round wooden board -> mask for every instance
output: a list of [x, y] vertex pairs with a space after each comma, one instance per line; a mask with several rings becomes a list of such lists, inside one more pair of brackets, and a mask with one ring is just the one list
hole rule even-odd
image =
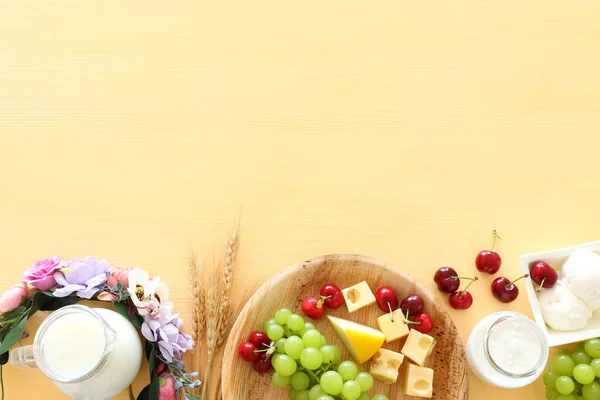
[[[224, 400], [288, 400], [287, 390], [276, 388], [271, 383], [271, 374], [260, 375], [254, 371], [251, 364], [241, 359], [237, 353], [238, 344], [246, 340], [252, 331], [261, 330], [265, 321], [273, 317], [276, 310], [286, 307], [301, 315], [301, 300], [307, 297], [317, 296], [322, 285], [331, 281], [343, 289], [365, 279], [373, 291], [384, 285], [393, 287], [400, 299], [415, 293], [421, 295], [425, 301], [425, 308], [435, 322], [435, 328], [432, 334], [438, 342], [434, 351], [427, 361], [426, 366], [435, 369], [433, 393], [433, 398], [440, 400], [460, 400], [468, 398], [467, 364], [463, 345], [451, 317], [433, 294], [407, 274], [380, 261], [357, 255], [327, 255], [303, 262], [286, 269], [268, 281], [256, 292], [245, 306], [234, 324], [225, 349], [222, 370], [222, 387]], [[335, 310], [326, 310], [328, 314], [358, 322], [376, 328], [376, 317], [383, 315], [376, 305], [368, 306], [350, 315], [345, 305]], [[398, 382], [392, 385], [385, 385], [378, 381], [368, 394], [384, 393], [392, 400], [415, 400], [420, 398], [402, 394], [401, 387], [403, 368], [401, 368]], [[317, 321], [310, 320], [326, 337], [329, 343], [337, 344], [343, 351], [343, 359], [352, 359], [325, 317]], [[399, 352], [404, 340], [384, 344], [383, 348]], [[370, 361], [359, 366], [362, 371], [368, 371]]]

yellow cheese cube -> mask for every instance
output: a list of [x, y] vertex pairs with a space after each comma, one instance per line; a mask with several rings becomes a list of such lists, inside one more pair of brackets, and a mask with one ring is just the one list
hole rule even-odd
[[409, 330], [408, 326], [404, 321], [404, 317], [401, 310], [399, 309], [392, 312], [391, 319], [389, 313], [381, 316], [377, 318], [377, 324], [379, 329], [386, 337], [386, 342], [389, 343], [394, 341], [405, 337], [409, 334]]
[[399, 369], [403, 362], [404, 358], [402, 354], [394, 352], [390, 350], [380, 349], [371, 360], [370, 373], [374, 378], [379, 380], [386, 384], [391, 384], [396, 382], [398, 377]]
[[409, 363], [405, 371], [402, 387], [403, 394], [420, 397], [430, 398], [432, 397], [433, 387], [434, 369], [422, 367]]
[[401, 352], [412, 361], [422, 367], [426, 359], [431, 353], [435, 345], [435, 339], [414, 329], [411, 329]]
[[349, 312], [352, 313], [364, 307], [375, 303], [376, 299], [366, 281], [361, 282], [348, 288], [342, 290], [342, 293], [345, 299], [345, 302]]

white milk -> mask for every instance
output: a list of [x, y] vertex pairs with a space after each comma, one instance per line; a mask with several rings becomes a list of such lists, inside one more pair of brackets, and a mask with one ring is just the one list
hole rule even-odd
[[[525, 386], [536, 380], [542, 374], [548, 355], [548, 346], [544, 334], [536, 324], [524, 315], [511, 312], [497, 312], [486, 317], [477, 324], [468, 339], [466, 349], [467, 359], [474, 373], [482, 380], [492, 385], [507, 388], [516, 388]], [[488, 334], [487, 343], [488, 351], [486, 355], [486, 334]]]
[[80, 313], [64, 315], [52, 323], [48, 328], [41, 343], [45, 360], [50, 370], [55, 374], [63, 378], [70, 379], [81, 377], [90, 372], [100, 361], [104, 352], [106, 341], [103, 325], [91, 315]]
[[[102, 368], [88, 379], [77, 383], [57, 383], [60, 389], [73, 398], [80, 400], [104, 400], [114, 397], [126, 389], [134, 379], [139, 371], [142, 359], [142, 347], [138, 332], [128, 320], [114, 311], [103, 309], [94, 309], [117, 334], [114, 346]], [[74, 378], [82, 376], [93, 369], [101, 358], [104, 350], [105, 340], [103, 327], [90, 316], [80, 313], [67, 315], [54, 322], [49, 328], [44, 338], [43, 344], [45, 357], [48, 365], [55, 374]]]

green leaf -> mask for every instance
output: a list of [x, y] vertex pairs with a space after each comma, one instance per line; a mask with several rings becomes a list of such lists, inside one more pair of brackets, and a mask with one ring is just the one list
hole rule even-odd
[[150, 384], [149, 384], [141, 391], [137, 398], [137, 400], [149, 400]]
[[112, 292], [119, 292], [123, 290], [123, 286], [121, 282], [117, 282], [111, 289]]
[[24, 315], [22, 319], [12, 327], [12, 328], [4, 338], [0, 346], [0, 354], [7, 352], [11, 348], [21, 339], [28, 317], [27, 315]]
[[191, 395], [190, 399], [191, 398], [193, 400], [201, 400], [201, 396], [197, 395]]
[[1, 354], [0, 355], [0, 365], [3, 365], [7, 363], [9, 359], [9, 353], [8, 351]]
[[2, 315], [2, 318], [0, 318], [0, 322], [4, 324], [11, 324], [17, 321], [28, 311], [28, 307], [26, 306], [21, 306], [17, 308], [6, 313]]
[[155, 374], [151, 374], [151, 380], [149, 394], [149, 399], [154, 400], [158, 400], [158, 397], [160, 388], [159, 384], [158, 379]]
[[143, 322], [141, 318], [138, 314], [134, 315], [131, 319], [129, 316], [128, 307], [128, 305], [118, 302], [113, 302], [113, 304], [117, 312], [122, 315], [130, 321], [135, 327], [139, 328], [141, 327]]
[[40, 291], [35, 294], [29, 316], [33, 315], [36, 311], [54, 311], [65, 306], [71, 305], [75, 304], [81, 300], [81, 299], [73, 295], [65, 297], [54, 297], [52, 292], [44, 292]]
[[159, 377], [158, 379], [159, 383], [159, 387], [163, 386], [166, 383], [167, 379], [163, 377]]

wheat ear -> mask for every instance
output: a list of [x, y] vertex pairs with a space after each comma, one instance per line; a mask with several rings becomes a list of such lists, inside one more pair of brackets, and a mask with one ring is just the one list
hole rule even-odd
[[221, 347], [227, 337], [227, 334], [230, 328], [231, 319], [231, 305], [230, 292], [233, 280], [235, 263], [239, 247], [239, 238], [238, 231], [236, 228], [232, 233], [226, 244], [224, 258], [224, 264], [221, 282], [223, 286], [221, 290], [221, 303], [219, 307], [219, 335], [217, 339], [217, 349]]
[[207, 353], [207, 363], [202, 398], [205, 398], [210, 382], [210, 376], [212, 364], [216, 351], [219, 326], [219, 304], [219, 292], [218, 288], [219, 282], [219, 277], [221, 269], [221, 262], [214, 262], [209, 273], [208, 287], [206, 291], [206, 304], [205, 309], [206, 331]]

